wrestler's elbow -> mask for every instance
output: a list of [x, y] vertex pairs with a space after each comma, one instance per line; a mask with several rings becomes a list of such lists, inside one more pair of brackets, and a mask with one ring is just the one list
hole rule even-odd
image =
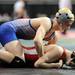
[[36, 45], [40, 45], [42, 40], [40, 39], [42, 38], [37, 37], [36, 36], [33, 40], [35, 44]]
[[36, 63], [35, 61], [34, 66], [34, 67], [38, 68], [39, 67], [39, 63]]
[[38, 68], [39, 66], [39, 64], [38, 63], [34, 63], [34, 67]]
[[35, 39], [34, 40], [35, 47], [36, 46], [40, 45], [39, 44], [39, 40]]
[[39, 41], [37, 40], [39, 39], [35, 38], [33, 40], [35, 43]]
[[57, 66], [58, 68], [62, 68], [62, 64], [60, 63], [58, 63]]
[[39, 67], [42, 65], [42, 62], [35, 62], [34, 65], [34, 67], [38, 68]]

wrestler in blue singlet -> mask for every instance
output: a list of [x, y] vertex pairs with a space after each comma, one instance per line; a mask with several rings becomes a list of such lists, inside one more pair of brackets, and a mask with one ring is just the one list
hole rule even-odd
[[[33, 39], [36, 33], [36, 30], [32, 27], [31, 23], [31, 19], [18, 19], [13, 21], [7, 22], [5, 23], [0, 26], [0, 41], [3, 46], [7, 43], [14, 40], [21, 39]], [[54, 32], [50, 34], [49, 37], [47, 37], [46, 36], [47, 42], [49, 38], [50, 41], [50, 38], [54, 37]]]

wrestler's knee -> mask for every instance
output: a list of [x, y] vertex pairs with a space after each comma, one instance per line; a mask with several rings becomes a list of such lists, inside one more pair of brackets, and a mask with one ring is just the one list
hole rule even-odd
[[18, 40], [14, 40], [8, 43], [4, 46], [6, 50], [14, 54], [15, 55], [19, 55], [20, 57], [23, 53], [23, 50], [19, 41]]

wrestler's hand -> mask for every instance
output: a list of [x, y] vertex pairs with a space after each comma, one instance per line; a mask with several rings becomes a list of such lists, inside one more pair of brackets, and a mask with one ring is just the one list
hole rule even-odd
[[75, 67], [75, 58], [71, 59], [72, 60], [67, 61], [66, 65], [71, 67]]
[[59, 67], [57, 68], [62, 68], [63, 66], [63, 60], [59, 60]]
[[75, 58], [73, 58], [69, 63], [69, 64], [71, 67], [75, 67]]

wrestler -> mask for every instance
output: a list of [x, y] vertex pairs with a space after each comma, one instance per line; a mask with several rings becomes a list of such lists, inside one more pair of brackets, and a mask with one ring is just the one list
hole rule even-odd
[[34, 65], [35, 67], [46, 68], [62, 68], [65, 63], [66, 65], [71, 67], [74, 68], [75, 66], [75, 51], [73, 51], [73, 52], [60, 46], [56, 45], [50, 45], [46, 46], [44, 51], [44, 55], [37, 60]]
[[[43, 55], [44, 45], [43, 41], [45, 40], [47, 41], [54, 38], [53, 36], [55, 31], [60, 30], [61, 32], [65, 30], [66, 29], [70, 28], [72, 24], [74, 21], [74, 16], [72, 12], [67, 8], [63, 8], [61, 9], [56, 13], [55, 18], [51, 20], [51, 19], [47, 17], [43, 17], [30, 19], [18, 19], [13, 21], [7, 22], [1, 25], [0, 28], [0, 41], [1, 43], [4, 47], [5, 51], [8, 51], [9, 55], [11, 53], [13, 55], [13, 59], [11, 56], [11, 61], [7, 59], [9, 58], [4, 57], [0, 57], [3, 59], [5, 59], [6, 58], [7, 62], [12, 62], [12, 60], [16, 57], [20, 59], [24, 59], [24, 54], [23, 50], [21, 46], [21, 44], [19, 40], [20, 39], [30, 40], [30, 39], [34, 40], [34, 41], [38, 55], [39, 55], [39, 57]], [[9, 56], [10, 58], [10, 55]]]

